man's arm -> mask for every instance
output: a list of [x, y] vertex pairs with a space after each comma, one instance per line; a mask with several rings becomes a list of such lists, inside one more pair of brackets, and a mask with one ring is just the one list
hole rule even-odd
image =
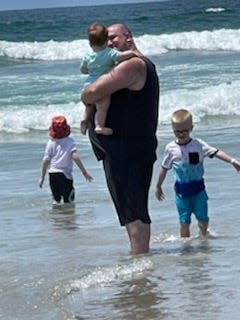
[[162, 167], [160, 169], [159, 177], [156, 185], [156, 189], [155, 193], [156, 197], [159, 201], [164, 199], [164, 194], [162, 189], [162, 185], [166, 177], [168, 170], [166, 168]]
[[146, 78], [146, 65], [144, 61], [137, 57], [131, 59], [123, 62], [112, 69], [109, 73], [105, 74], [99, 78], [94, 82], [86, 87], [82, 95], [82, 99], [85, 104], [94, 104], [105, 97], [110, 95], [115, 92], [122, 89], [127, 88], [131, 90], [141, 90], [145, 84]]

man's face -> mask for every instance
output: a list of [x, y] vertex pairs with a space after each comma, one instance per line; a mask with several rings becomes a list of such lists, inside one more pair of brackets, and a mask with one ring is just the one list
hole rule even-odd
[[109, 47], [118, 49], [119, 51], [123, 51], [128, 50], [128, 44], [129, 34], [125, 29], [120, 26], [116, 25], [114, 25], [108, 28], [108, 45]]

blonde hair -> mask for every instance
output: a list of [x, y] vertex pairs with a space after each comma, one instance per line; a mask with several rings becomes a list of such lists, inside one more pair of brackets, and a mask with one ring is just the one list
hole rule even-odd
[[88, 36], [89, 42], [91, 46], [103, 46], [106, 42], [107, 44], [108, 36], [108, 32], [107, 27], [102, 24], [98, 23], [92, 23], [88, 28]]
[[193, 122], [192, 117], [192, 115], [188, 110], [184, 109], [179, 109], [173, 113], [171, 118], [172, 124], [181, 124], [186, 123], [191, 126]]

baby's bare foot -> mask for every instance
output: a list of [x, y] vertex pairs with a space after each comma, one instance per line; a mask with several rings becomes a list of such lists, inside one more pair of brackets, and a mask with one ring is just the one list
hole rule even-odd
[[107, 135], [111, 135], [113, 134], [113, 130], [111, 128], [103, 127], [97, 127], [96, 126], [95, 131], [97, 134]]

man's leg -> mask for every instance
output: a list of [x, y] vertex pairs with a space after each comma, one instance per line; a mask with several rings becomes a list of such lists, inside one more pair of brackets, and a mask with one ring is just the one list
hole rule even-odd
[[[119, 143], [119, 140], [110, 140], [112, 144], [110, 144], [112, 153], [106, 154], [103, 164], [108, 188], [115, 206], [121, 226], [125, 226], [130, 240], [131, 251], [132, 255], [148, 253], [149, 251], [150, 237], [150, 227], [151, 219], [150, 219], [147, 206], [148, 202], [148, 193], [152, 176], [153, 160], [154, 159], [138, 161], [143, 156], [138, 157], [136, 161], [132, 154], [131, 144]], [[110, 156], [114, 153], [114, 157]], [[132, 157], [129, 158], [130, 153]]]
[[150, 224], [143, 223], [141, 220], [136, 220], [136, 221], [126, 224], [126, 228], [128, 233], [129, 238], [131, 247], [131, 254], [135, 255], [138, 254], [142, 254], [147, 253], [149, 252], [150, 232], [151, 234], [150, 228]]

